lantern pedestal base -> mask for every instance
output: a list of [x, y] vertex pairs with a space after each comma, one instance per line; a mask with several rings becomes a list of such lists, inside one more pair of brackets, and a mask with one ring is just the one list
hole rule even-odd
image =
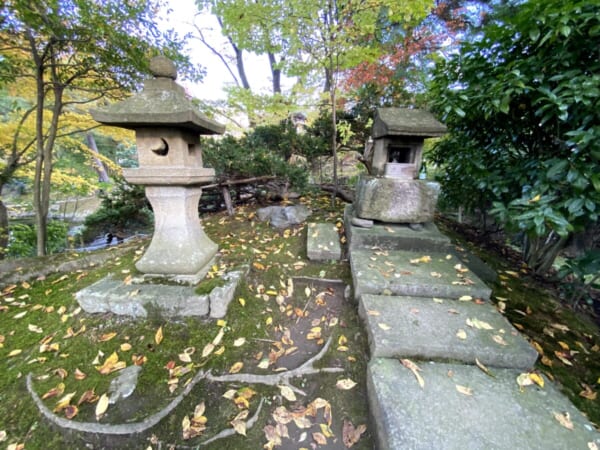
[[141, 272], [150, 276], [174, 279], [184, 282], [194, 283], [203, 277], [210, 266], [211, 261], [217, 252], [218, 246], [205, 234], [198, 217], [198, 206], [202, 191], [201, 187], [167, 186], [147, 186], [145, 191], [154, 211], [155, 228], [152, 240], [147, 250], [143, 256], [136, 264], [136, 268]]

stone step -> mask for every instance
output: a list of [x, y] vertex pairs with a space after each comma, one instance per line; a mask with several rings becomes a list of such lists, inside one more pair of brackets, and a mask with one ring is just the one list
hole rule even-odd
[[[424, 385], [422, 389], [413, 374], [396, 359], [378, 358], [369, 363], [367, 375], [367, 386], [371, 413], [379, 449], [409, 449], [413, 450], [450, 449], [470, 450], [475, 449], [513, 450], [518, 449], [588, 449], [600, 444], [600, 435], [586, 418], [547, 380], [544, 389], [534, 385], [520, 389], [516, 381], [519, 371], [508, 369], [493, 370], [494, 378], [490, 377], [475, 366], [419, 362]], [[574, 430], [567, 429], [557, 421], [554, 414], [568, 414]], [[472, 395], [466, 395], [457, 391], [457, 385], [472, 389]]]
[[486, 300], [490, 298], [491, 290], [475, 274], [467, 269], [455, 255], [449, 253], [415, 252], [392, 250], [354, 249], [351, 253], [350, 258], [355, 296], [356, 300], [365, 294], [425, 297], [459, 298], [466, 295]]
[[489, 303], [478, 304], [472, 301], [459, 301], [427, 298], [363, 295], [359, 302], [359, 314], [363, 320], [369, 337], [371, 358], [391, 357], [412, 358], [423, 360], [459, 361], [468, 364], [475, 364], [475, 358], [486, 366], [527, 370], [532, 368], [538, 356], [536, 351], [495, 307]]
[[309, 223], [307, 230], [307, 253], [308, 259], [321, 261], [332, 260], [341, 260], [341, 250], [340, 239], [336, 226], [330, 223]]
[[421, 229], [417, 231], [405, 224], [393, 224], [374, 222], [372, 227], [368, 228], [357, 227], [351, 224], [354, 214], [354, 208], [351, 204], [345, 207], [344, 217], [346, 234], [350, 251], [357, 249], [370, 249], [376, 247], [389, 250], [426, 251], [451, 252], [454, 247], [448, 237], [439, 232], [434, 223], [428, 222], [420, 225]]

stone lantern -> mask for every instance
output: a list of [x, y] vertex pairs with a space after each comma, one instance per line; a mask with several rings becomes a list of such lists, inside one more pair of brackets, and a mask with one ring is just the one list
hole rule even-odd
[[214, 170], [203, 166], [199, 135], [220, 134], [224, 133], [224, 126], [207, 118], [198, 111], [187, 97], [182, 87], [175, 82], [177, 74], [173, 62], [161, 56], [151, 59], [150, 69], [155, 78], [145, 81], [143, 91], [123, 101], [92, 112], [94, 119], [103, 124], [135, 130], [139, 168], [123, 169], [123, 176], [128, 182], [145, 186], [145, 193], [153, 208], [155, 220], [155, 227], [151, 243], [143, 256], [135, 265], [138, 270], [146, 275], [173, 278], [182, 281], [196, 282], [204, 275], [219, 247], [204, 232], [198, 216], [198, 206], [202, 191], [202, 185], [213, 182], [215, 177]]
[[401, 223], [412, 224], [430, 222], [433, 218], [440, 185], [434, 182], [416, 179], [422, 165], [422, 149], [425, 138], [442, 136], [446, 131], [446, 127], [440, 123], [427, 111], [415, 109], [387, 108], [379, 108], [376, 112], [372, 130], [372, 141], [367, 147], [364, 157], [370, 170], [370, 174], [361, 176], [357, 185], [354, 207], [357, 218], [393, 223]]

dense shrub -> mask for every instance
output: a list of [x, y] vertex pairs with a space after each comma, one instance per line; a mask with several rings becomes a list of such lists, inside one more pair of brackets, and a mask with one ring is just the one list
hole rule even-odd
[[[37, 248], [37, 240], [35, 226], [19, 223], [10, 226], [10, 230], [8, 248], [8, 255], [11, 257], [26, 257], [35, 256]], [[63, 251], [67, 246], [68, 223], [60, 221], [50, 221], [47, 226], [47, 254], [53, 254]]]
[[305, 169], [288, 164], [287, 159], [293, 154], [300, 154], [304, 156], [314, 143], [314, 137], [303, 134], [298, 134], [292, 125], [285, 122], [279, 125], [257, 127], [254, 131], [239, 138], [228, 136], [217, 139], [206, 138], [203, 142], [203, 157], [205, 166], [214, 168], [219, 179], [239, 179], [270, 175], [274, 176], [298, 190], [302, 190], [306, 186], [308, 174]]
[[144, 189], [142, 186], [128, 184], [125, 180], [118, 178], [111, 190], [101, 193], [101, 205], [99, 209], [87, 217], [85, 221], [85, 227], [84, 238], [88, 239], [102, 233], [123, 231], [130, 228], [146, 228], [152, 224], [152, 214], [150, 205], [145, 196]]

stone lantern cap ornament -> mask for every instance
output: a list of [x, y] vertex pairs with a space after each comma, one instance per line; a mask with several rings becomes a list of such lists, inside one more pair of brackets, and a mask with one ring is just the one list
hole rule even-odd
[[130, 183], [146, 186], [145, 191], [154, 211], [155, 227], [151, 244], [144, 255], [136, 264], [137, 269], [146, 274], [193, 282], [203, 277], [219, 247], [204, 234], [198, 215], [198, 205], [202, 191], [201, 186], [213, 182], [215, 178], [214, 169], [204, 167], [200, 145], [200, 135], [223, 134], [225, 127], [201, 114], [187, 96], [183, 88], [175, 82], [177, 75], [175, 65], [167, 58], [160, 56], [151, 59], [150, 68], [154, 78], [146, 80], [142, 91], [123, 101], [111, 105], [101, 110], [92, 111], [93, 118], [103, 124], [135, 130], [139, 168], [123, 169], [124, 178]]

